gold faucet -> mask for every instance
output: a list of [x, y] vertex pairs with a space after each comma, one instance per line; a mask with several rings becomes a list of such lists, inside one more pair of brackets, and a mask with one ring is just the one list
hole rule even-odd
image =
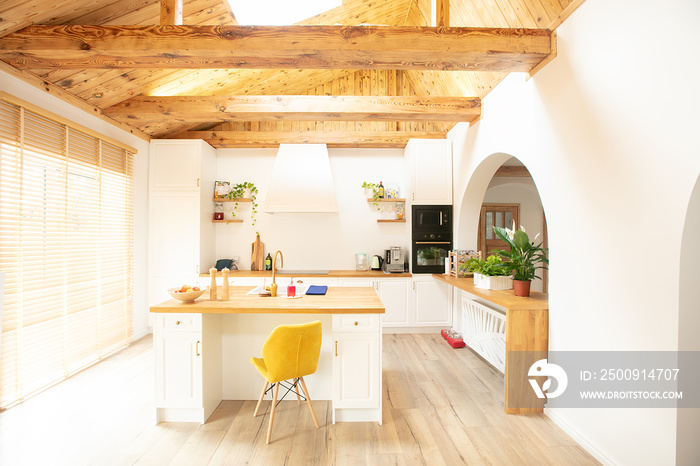
[[274, 256], [272, 263], [272, 282], [270, 286], [270, 293], [271, 297], [276, 297], [278, 288], [275, 281], [276, 270], [277, 256], [279, 254], [281, 261], [281, 267], [284, 267], [283, 262], [283, 256], [280, 250], [277, 250]]

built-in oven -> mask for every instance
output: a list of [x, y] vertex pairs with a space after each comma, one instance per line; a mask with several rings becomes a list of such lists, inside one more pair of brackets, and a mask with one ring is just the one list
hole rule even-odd
[[445, 273], [445, 264], [448, 259], [448, 253], [452, 248], [453, 233], [451, 220], [452, 216], [452, 206], [446, 205], [413, 205], [412, 210], [412, 273]]

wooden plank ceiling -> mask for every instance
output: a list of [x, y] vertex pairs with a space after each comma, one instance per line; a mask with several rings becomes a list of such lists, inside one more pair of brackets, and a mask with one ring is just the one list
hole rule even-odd
[[184, 0], [180, 27], [176, 8], [162, 12], [159, 0], [74, 0], [69, 2], [42, 0], [3, 0], [0, 7], [0, 68], [141, 136], [153, 138], [203, 138], [216, 147], [275, 147], [282, 142], [325, 142], [331, 147], [403, 147], [410, 138], [443, 138], [457, 121], [473, 122], [481, 116], [480, 100], [510, 72], [536, 72], [556, 55], [554, 31], [584, 0], [438, 0], [436, 23], [450, 28], [431, 28], [430, 0], [344, 0], [343, 5], [299, 23], [297, 27], [238, 27], [227, 0]]

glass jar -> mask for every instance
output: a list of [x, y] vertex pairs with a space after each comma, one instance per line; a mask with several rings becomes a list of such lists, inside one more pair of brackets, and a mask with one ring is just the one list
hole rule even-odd
[[214, 212], [214, 220], [224, 220], [224, 208], [222, 203], [215, 203]]

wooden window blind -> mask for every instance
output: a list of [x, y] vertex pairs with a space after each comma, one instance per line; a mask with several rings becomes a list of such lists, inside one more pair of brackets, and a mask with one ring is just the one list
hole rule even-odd
[[55, 116], [3, 99], [0, 104], [0, 270], [5, 272], [4, 298], [0, 338], [0, 408], [6, 408], [94, 363], [130, 342], [132, 333], [133, 205], [133, 151]]

